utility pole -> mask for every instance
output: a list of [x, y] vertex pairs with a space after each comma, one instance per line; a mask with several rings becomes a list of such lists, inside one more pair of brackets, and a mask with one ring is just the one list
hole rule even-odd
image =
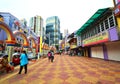
[[65, 55], [66, 53], [67, 49], [66, 51], [66, 46], [67, 34], [65, 37]]
[[50, 31], [49, 33], [49, 47], [50, 45]]

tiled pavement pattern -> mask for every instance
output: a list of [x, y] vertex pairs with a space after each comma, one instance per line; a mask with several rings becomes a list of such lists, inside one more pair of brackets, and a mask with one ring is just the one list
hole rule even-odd
[[120, 84], [120, 62], [109, 61], [105, 61], [100, 59], [91, 58], [83, 57], [72, 56], [74, 57], [68, 56], [62, 56], [56, 55], [53, 63], [50, 62], [49, 63], [47, 58], [41, 59], [33, 63], [29, 63], [28, 68], [28, 73], [26, 74], [24, 74], [24, 70], [20, 75], [16, 73], [18, 73], [19, 67], [16, 67], [14, 72], [11, 72], [7, 74], [0, 74], [0, 84]]

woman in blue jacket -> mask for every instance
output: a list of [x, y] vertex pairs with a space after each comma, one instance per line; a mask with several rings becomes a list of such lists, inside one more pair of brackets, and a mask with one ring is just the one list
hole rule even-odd
[[20, 68], [19, 73], [20, 75], [23, 68], [24, 66], [25, 72], [26, 75], [27, 71], [27, 67], [28, 61], [28, 57], [25, 50], [24, 52], [23, 50], [23, 52], [20, 57]]

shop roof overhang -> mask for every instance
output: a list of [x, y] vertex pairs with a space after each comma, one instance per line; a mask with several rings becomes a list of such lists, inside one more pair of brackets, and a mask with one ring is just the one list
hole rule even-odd
[[67, 38], [73, 38], [74, 37], [74, 33], [70, 34]]
[[109, 8], [105, 8], [103, 9], [99, 9], [87, 22], [75, 33], [78, 35], [80, 35], [83, 30], [85, 29], [93, 23], [105, 13]]
[[75, 37], [71, 38], [66, 41], [69, 43], [73, 42], [74, 39], [78, 39]]
[[71, 38], [75, 37], [77, 30], [75, 31], [68, 36], [67, 38]]

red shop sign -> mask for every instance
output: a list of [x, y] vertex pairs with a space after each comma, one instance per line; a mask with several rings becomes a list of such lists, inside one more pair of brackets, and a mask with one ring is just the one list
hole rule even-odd
[[119, 16], [120, 14], [120, 5], [116, 6], [115, 11], [114, 9], [115, 16]]

